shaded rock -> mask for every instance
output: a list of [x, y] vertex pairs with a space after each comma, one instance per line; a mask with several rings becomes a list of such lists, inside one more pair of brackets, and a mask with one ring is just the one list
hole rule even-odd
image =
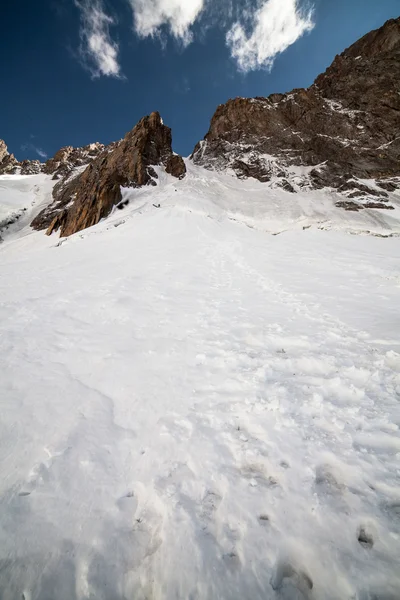
[[339, 201], [335, 203], [335, 207], [343, 208], [347, 211], [358, 211], [363, 209], [364, 205], [356, 203], [356, 202], [348, 200], [342, 200], [344, 201]]
[[368, 202], [364, 204], [365, 209], [366, 208], [383, 209], [390, 210], [394, 210], [394, 206], [390, 205], [391, 204], [386, 204], [382, 202], [378, 202], [372, 201], [374, 202]]
[[[181, 178], [186, 171], [183, 159], [173, 154], [171, 145], [172, 141], [171, 130], [163, 124], [159, 113], [155, 112], [141, 120], [134, 129], [126, 134], [123, 140], [103, 150], [82, 173], [74, 172], [55, 185], [53, 192], [54, 202], [37, 216], [31, 224], [34, 229], [47, 229], [49, 234], [60, 228], [63, 237], [94, 225], [109, 214], [115, 205], [119, 204], [122, 198], [121, 187], [136, 187], [154, 184], [157, 175], [152, 165], [163, 165], [171, 174]], [[55, 163], [50, 165], [51, 170], [57, 163], [70, 161], [71, 152], [68, 148], [62, 150]]]
[[35, 175], [40, 173], [42, 169], [42, 165], [39, 160], [25, 160], [20, 163], [21, 174], [24, 175]]
[[183, 179], [186, 174], [186, 166], [182, 157], [173, 153], [167, 160], [165, 167], [166, 172], [170, 174], [179, 179]]
[[66, 220], [67, 212], [68, 211], [64, 210], [63, 211], [56, 215], [51, 222], [46, 232], [46, 235], [50, 236], [53, 232], [58, 231], [64, 224]]
[[390, 181], [379, 181], [378, 180], [377, 185], [388, 192], [394, 192], [397, 188], [397, 186], [394, 182]]
[[296, 191], [290, 183], [285, 179], [283, 179], [281, 185], [282, 189], [283, 189], [288, 192], [295, 193], [296, 193]]

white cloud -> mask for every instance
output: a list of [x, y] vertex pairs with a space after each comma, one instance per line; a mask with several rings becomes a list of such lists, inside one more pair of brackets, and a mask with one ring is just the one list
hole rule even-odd
[[81, 10], [81, 21], [80, 36], [81, 40], [80, 55], [86, 68], [90, 71], [93, 77], [106, 76], [121, 77], [121, 70], [118, 59], [119, 48], [117, 43], [113, 41], [110, 35], [109, 27], [114, 24], [114, 19], [106, 14], [101, 0], [75, 0], [75, 4]]
[[[25, 151], [30, 150], [31, 150], [37, 153], [39, 157], [45, 160], [49, 157], [48, 156], [46, 152], [39, 147], [38, 147], [31, 143], [26, 143], [21, 146], [21, 150]], [[35, 136], [30, 136], [33, 137]]]
[[48, 158], [48, 156], [46, 152], [45, 152], [40, 148], [35, 147], [34, 149], [35, 151], [41, 158], [46, 159]]
[[203, 10], [204, 6], [204, 0], [128, 0], [131, 6], [133, 11], [135, 32], [142, 37], [153, 36], [159, 34], [162, 27], [166, 26], [175, 38], [179, 39], [184, 45], [188, 45], [192, 39], [192, 33], [190, 29]]
[[232, 57], [236, 60], [240, 69], [246, 72], [264, 67], [271, 71], [276, 56], [285, 50], [305, 33], [311, 31], [314, 26], [312, 9], [300, 10], [298, 0], [266, 0], [254, 12], [251, 17], [251, 33], [247, 34], [245, 28], [242, 23], [236, 22], [228, 32], [226, 38], [227, 43], [230, 48]]

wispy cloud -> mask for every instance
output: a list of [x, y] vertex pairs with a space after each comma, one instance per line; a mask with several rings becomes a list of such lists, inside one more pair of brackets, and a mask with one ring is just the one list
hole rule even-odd
[[[45, 160], [49, 157], [48, 156], [46, 152], [40, 148], [29, 142], [22, 145], [21, 146], [21, 150], [24, 151], [28, 151], [28, 150], [36, 152], [37, 155], [41, 158]], [[33, 137], [35, 136], [30, 136]]]
[[192, 35], [191, 28], [203, 10], [204, 6], [205, 0], [128, 0], [133, 10], [134, 22], [134, 27], [136, 32], [140, 37], [144, 37], [158, 35], [163, 27], [167, 27], [172, 35], [186, 46], [192, 41]]
[[111, 37], [109, 29], [115, 22], [113, 18], [106, 14], [102, 0], [75, 0], [75, 4], [79, 9], [81, 13], [81, 20], [80, 35], [81, 43], [79, 51], [80, 57], [84, 66], [90, 71], [92, 77], [106, 76], [122, 78], [121, 68], [119, 62], [119, 46]]
[[245, 72], [262, 68], [271, 69], [277, 55], [285, 50], [304, 34], [312, 30], [314, 25], [312, 8], [301, 9], [298, 0], [266, 0], [253, 11], [250, 17], [250, 31], [246, 31], [246, 26], [240, 21], [235, 22], [227, 34], [226, 40], [231, 52], [232, 57], [236, 60], [239, 68]]

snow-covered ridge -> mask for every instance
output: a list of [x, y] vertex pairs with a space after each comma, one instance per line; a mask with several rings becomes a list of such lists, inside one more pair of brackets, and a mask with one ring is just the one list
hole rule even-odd
[[[154, 211], [153, 205], [159, 205], [162, 210], [191, 212], [218, 220], [233, 220], [253, 228], [274, 234], [295, 229], [315, 228], [340, 230], [352, 233], [369, 233], [379, 235], [396, 235], [400, 233], [400, 192], [389, 193], [382, 203], [391, 210], [363, 208], [371, 203], [371, 197], [359, 190], [360, 196], [355, 197], [354, 189], [363, 188], [375, 190], [379, 194], [380, 188], [371, 180], [355, 180], [349, 183], [348, 190], [340, 193], [333, 189], [314, 190], [308, 183], [312, 167], [292, 166], [287, 170], [286, 179], [297, 193], [293, 194], [282, 189], [281, 168], [276, 158], [270, 155], [257, 157], [266, 162], [274, 174], [266, 184], [253, 179], [238, 180], [233, 172], [220, 173], [195, 166], [190, 160], [186, 159], [187, 177], [181, 181], [167, 175], [162, 167], [153, 168], [157, 174], [156, 187], [148, 186], [138, 189], [127, 188], [123, 190], [122, 201], [101, 227], [106, 227], [115, 220], [137, 218], [137, 207], [142, 206], [142, 212]], [[43, 175], [29, 177], [5, 176], [0, 177], [0, 205], [3, 209], [0, 215], [2, 221], [17, 213], [24, 215], [23, 223], [10, 224], [0, 232], [5, 240], [17, 239], [21, 232], [25, 235], [32, 233], [29, 224], [31, 219], [52, 200], [51, 191], [54, 181]], [[340, 204], [344, 199], [361, 210], [344, 210]], [[77, 167], [68, 177], [76, 177], [85, 167]], [[39, 203], [35, 199], [39, 195], [41, 199]]]

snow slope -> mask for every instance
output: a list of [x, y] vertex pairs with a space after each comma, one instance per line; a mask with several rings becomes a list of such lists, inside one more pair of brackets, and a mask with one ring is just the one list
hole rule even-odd
[[48, 176], [42, 174], [33, 176], [15, 175], [4, 175], [0, 176], [0, 240], [13, 234], [13, 237], [25, 228], [25, 234], [31, 233], [29, 225], [38, 212], [51, 202], [51, 191], [55, 182], [51, 180]]
[[[0, 473], [0, 587], [2, 600], [144, 599], [391, 600], [399, 599], [400, 505], [399, 464], [400, 453], [400, 250], [399, 239], [346, 234], [367, 229], [386, 234], [397, 230], [394, 217], [371, 211], [350, 215], [333, 207], [329, 196], [321, 196], [318, 208], [309, 197], [272, 196], [268, 219], [259, 184], [241, 182], [197, 169], [183, 183], [162, 177], [159, 188], [123, 192], [130, 204], [93, 228], [64, 240], [23, 229], [11, 231], [0, 248]], [[319, 231], [318, 219], [335, 231]]]

